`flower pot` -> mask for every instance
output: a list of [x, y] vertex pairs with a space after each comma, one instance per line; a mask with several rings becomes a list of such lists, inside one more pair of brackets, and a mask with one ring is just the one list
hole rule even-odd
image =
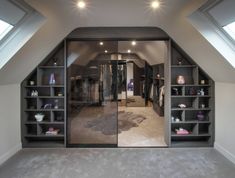
[[41, 114], [36, 114], [35, 117], [35, 119], [39, 122], [43, 121], [43, 119], [45, 115]]

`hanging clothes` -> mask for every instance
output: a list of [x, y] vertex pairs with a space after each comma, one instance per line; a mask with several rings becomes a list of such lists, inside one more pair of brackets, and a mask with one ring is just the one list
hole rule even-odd
[[159, 104], [161, 108], [163, 105], [164, 100], [165, 86], [163, 86], [158, 90], [160, 90], [159, 93]]
[[153, 99], [153, 84], [151, 84], [150, 93], [150, 99], [154, 100]]

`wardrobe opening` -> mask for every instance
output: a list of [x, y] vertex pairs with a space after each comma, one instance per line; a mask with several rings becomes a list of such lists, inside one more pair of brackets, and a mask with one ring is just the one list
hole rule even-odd
[[68, 121], [67, 122], [67, 141], [70, 146], [121, 147], [165, 147], [167, 146], [164, 140], [165, 133], [164, 126], [164, 64], [168, 59], [168, 41], [120, 41], [116, 40], [112, 41], [90, 41], [76, 41], [72, 40], [67, 42], [67, 112]]

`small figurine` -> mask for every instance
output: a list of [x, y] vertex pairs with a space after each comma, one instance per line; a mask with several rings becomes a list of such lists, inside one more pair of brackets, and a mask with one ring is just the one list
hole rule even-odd
[[201, 104], [201, 108], [205, 108], [205, 104]]
[[201, 91], [199, 90], [197, 90], [197, 95], [201, 95]]
[[56, 66], [57, 66], [57, 58], [54, 58], [53, 61], [53, 65]]
[[32, 90], [31, 95], [31, 96], [35, 97], [38, 96], [38, 91], [36, 90]]
[[200, 93], [201, 96], [204, 96], [205, 93], [203, 88], [201, 88]]
[[182, 60], [183, 62], [182, 58], [178, 58], [177, 61], [178, 59], [178, 65], [182, 65]]

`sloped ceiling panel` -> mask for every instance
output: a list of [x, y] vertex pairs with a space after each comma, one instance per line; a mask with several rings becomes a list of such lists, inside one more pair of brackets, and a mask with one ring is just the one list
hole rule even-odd
[[77, 9], [75, 0], [58, 0], [54, 1], [42, 0], [26, 0], [27, 3], [32, 6], [47, 18], [47, 22], [45, 24], [11, 60], [0, 73], [0, 84], [7, 84], [20, 83], [33, 69], [42, 60], [50, 53], [55, 46], [73, 30], [79, 27], [149, 27], [159, 27], [165, 31], [207, 72], [215, 81], [228, 82], [235, 82], [235, 73], [233, 69], [224, 62], [224, 58], [197, 32], [187, 20], [187, 16], [199, 8], [207, 0], [173, 0], [164, 0], [160, 9], [153, 11], [149, 6], [148, 2], [141, 0], [130, 1], [122, 0], [115, 1], [105, 0], [89, 1], [88, 7], [86, 10], [80, 11]]

